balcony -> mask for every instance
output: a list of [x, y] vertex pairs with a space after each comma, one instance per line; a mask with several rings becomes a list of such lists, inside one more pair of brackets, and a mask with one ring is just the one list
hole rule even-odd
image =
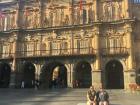
[[102, 56], [127, 56], [129, 53], [129, 49], [125, 47], [111, 47], [109, 48], [104, 48], [100, 51], [102, 51], [101, 55], [102, 53]]
[[90, 47], [86, 47], [88, 48], [75, 48], [71, 49], [73, 48], [69, 49], [59, 49], [45, 50], [41, 50], [27, 51], [17, 51], [16, 57], [18, 58], [22, 58], [31, 57], [29, 58], [34, 57], [56, 57], [71, 56], [86, 56], [84, 55], [90, 56], [90, 55], [94, 56], [96, 54], [96, 50]]
[[0, 59], [12, 59], [14, 57], [14, 53], [0, 53]]

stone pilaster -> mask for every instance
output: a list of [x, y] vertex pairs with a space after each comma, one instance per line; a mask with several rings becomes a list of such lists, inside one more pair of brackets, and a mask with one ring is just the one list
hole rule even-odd
[[130, 0], [124, 0], [124, 7], [123, 11], [124, 9], [125, 18], [129, 18], [129, 2], [128, 1]]
[[95, 71], [96, 70], [92, 71], [92, 85], [96, 86], [94, 87], [96, 88], [100, 88], [98, 87], [102, 86], [101, 77], [101, 70], [97, 70]]
[[135, 71], [133, 70], [128, 70], [130, 71], [125, 71], [124, 74], [124, 88], [126, 89], [130, 89], [130, 84], [136, 84], [135, 77]]
[[125, 31], [126, 29], [127, 41], [127, 47], [129, 50], [129, 55], [127, 61], [128, 62], [127, 66], [127, 70], [125, 70], [124, 75], [125, 80], [124, 78], [125, 88], [129, 88], [129, 84], [135, 84], [136, 83], [135, 78], [135, 64], [133, 52], [133, 39], [132, 35], [131, 31], [132, 33], [132, 28], [130, 24], [128, 24], [127, 26], [126, 24]]
[[13, 57], [12, 68], [10, 80], [10, 85], [8, 86], [13, 87], [15, 87], [16, 83], [15, 79], [16, 77], [16, 68], [17, 70], [16, 64], [17, 66], [16, 62], [16, 58], [17, 54], [16, 55], [17, 47], [17, 37], [18, 39], [17, 35], [14, 35], [12, 39], [13, 41]]
[[69, 68], [68, 69], [70, 70], [67, 70], [67, 79], [68, 81], [67, 80], [68, 87], [73, 87], [73, 82], [75, 73], [73, 69], [73, 64], [69, 64]]

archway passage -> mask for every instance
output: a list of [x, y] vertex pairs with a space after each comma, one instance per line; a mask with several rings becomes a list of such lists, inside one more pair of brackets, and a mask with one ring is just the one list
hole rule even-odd
[[90, 64], [88, 62], [82, 61], [80, 62], [76, 65], [75, 72], [75, 74], [74, 87], [79, 88], [89, 88], [92, 84], [91, 68]]
[[30, 88], [34, 87], [35, 77], [35, 68], [34, 64], [33, 64], [30, 62], [24, 62], [22, 67], [23, 71], [22, 69], [23, 73], [23, 75], [22, 82], [23, 80], [25, 84], [25, 88]]
[[106, 80], [105, 78], [106, 85], [106, 88], [109, 89], [123, 89], [124, 87], [124, 81], [123, 68], [122, 64], [118, 61], [117, 60], [113, 60], [109, 62], [108, 62], [105, 69], [106, 69], [105, 72], [105, 76]]
[[9, 87], [10, 79], [11, 69], [10, 65], [4, 62], [0, 62], [0, 88], [5, 88]]
[[51, 62], [53, 63], [45, 64], [41, 69], [40, 80], [42, 84], [42, 87], [49, 88], [66, 88], [67, 86], [67, 70], [65, 66], [61, 63], [57, 62]]

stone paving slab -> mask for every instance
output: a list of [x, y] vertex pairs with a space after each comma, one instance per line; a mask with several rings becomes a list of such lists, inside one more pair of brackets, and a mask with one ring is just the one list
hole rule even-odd
[[[86, 93], [88, 89], [59, 89], [47, 90], [43, 90], [25, 89], [0, 89], [0, 105], [86, 105]], [[140, 105], [140, 93], [133, 93], [127, 92], [123, 90], [106, 90], [109, 92], [110, 98], [110, 105]]]

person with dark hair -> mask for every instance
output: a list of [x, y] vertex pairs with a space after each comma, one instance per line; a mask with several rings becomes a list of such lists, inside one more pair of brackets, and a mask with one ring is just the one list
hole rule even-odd
[[91, 86], [87, 93], [87, 105], [96, 105], [96, 91], [94, 90], [94, 86]]
[[100, 88], [99, 94], [98, 99], [99, 97], [98, 101], [99, 99], [99, 105], [109, 105], [109, 96], [107, 92], [108, 91], [106, 91], [102, 88]]

